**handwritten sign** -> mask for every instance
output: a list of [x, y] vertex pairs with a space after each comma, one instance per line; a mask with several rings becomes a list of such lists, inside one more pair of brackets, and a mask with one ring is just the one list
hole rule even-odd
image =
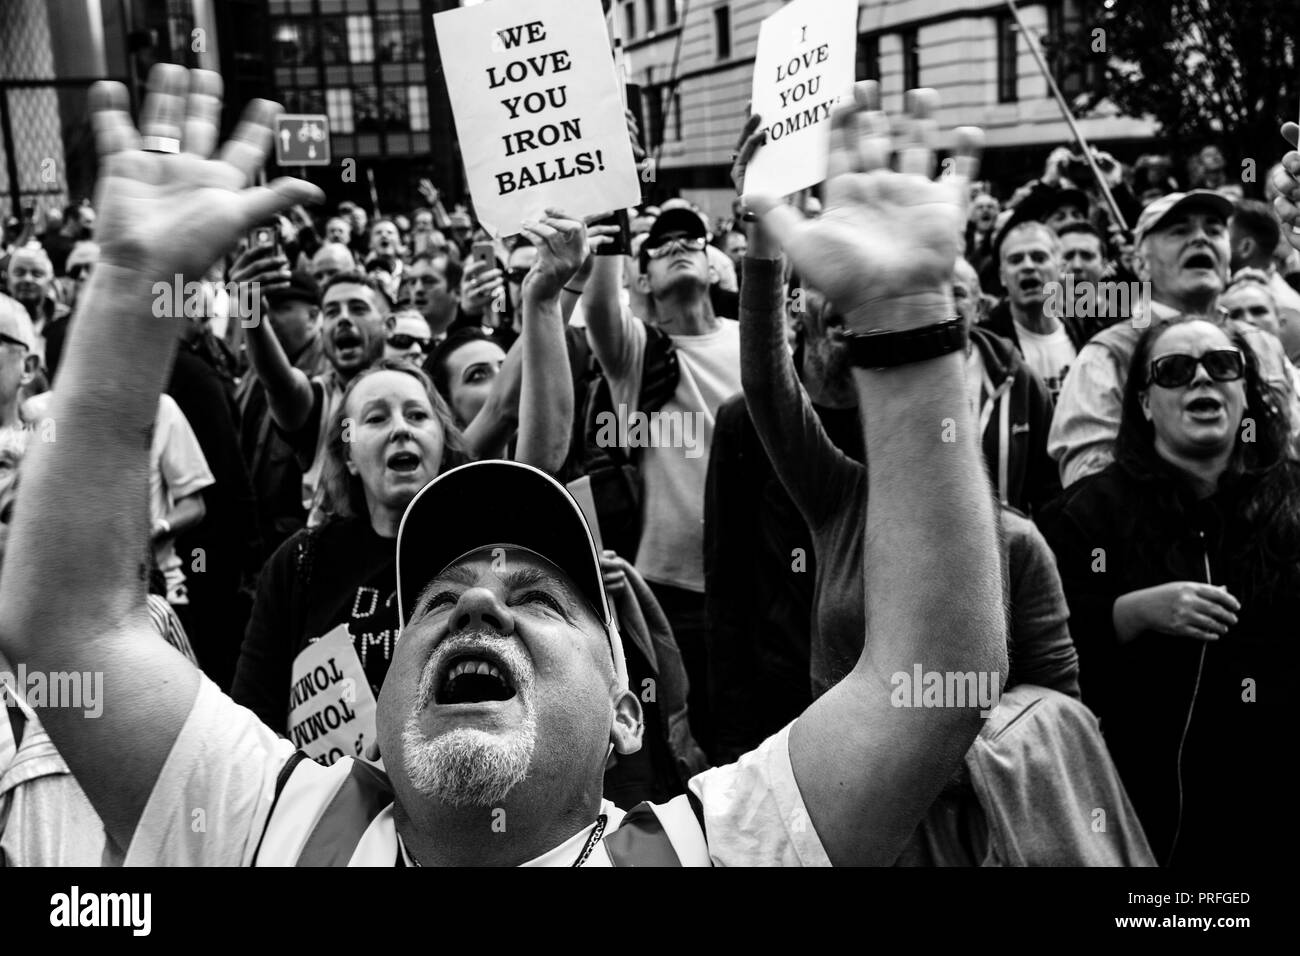
[[576, 217], [625, 208], [640, 203], [640, 184], [631, 147], [600, 0], [496, 0], [490, 3], [436, 13], [434, 22], [469, 185], [480, 222], [495, 236], [517, 234], [522, 220], [543, 218], [546, 207], [557, 207]]
[[289, 723], [289, 739], [318, 763], [330, 766], [345, 755], [363, 760], [364, 751], [375, 739], [376, 702], [346, 626], [341, 624], [300, 652], [293, 663]]
[[762, 116], [767, 140], [747, 168], [745, 192], [781, 196], [810, 187], [826, 179], [831, 111], [838, 102], [851, 95], [854, 78], [857, 25], [857, 0], [796, 0], [763, 21], [758, 42], [752, 94], [753, 111]]

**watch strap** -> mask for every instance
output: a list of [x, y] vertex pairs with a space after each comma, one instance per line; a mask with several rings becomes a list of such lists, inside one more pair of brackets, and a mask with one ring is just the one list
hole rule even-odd
[[874, 369], [894, 367], [923, 361], [965, 349], [969, 337], [963, 318], [955, 317], [946, 321], [918, 328], [896, 331], [877, 331], [849, 333], [845, 336], [849, 349], [850, 362], [854, 367]]

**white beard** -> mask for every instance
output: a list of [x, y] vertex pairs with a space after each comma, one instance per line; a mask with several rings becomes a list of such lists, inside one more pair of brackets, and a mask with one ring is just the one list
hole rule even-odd
[[502, 642], [495, 645], [511, 664], [510, 671], [517, 682], [516, 693], [524, 708], [524, 717], [520, 726], [507, 735], [491, 733], [473, 728], [456, 728], [433, 739], [427, 738], [420, 726], [419, 713], [432, 697], [432, 679], [437, 669], [435, 659], [428, 663], [417, 696], [417, 705], [408, 717], [402, 732], [403, 761], [405, 773], [412, 786], [424, 796], [454, 808], [491, 807], [502, 802], [510, 791], [527, 777], [537, 739], [537, 720], [531, 703], [532, 677], [528, 661], [512, 644]]

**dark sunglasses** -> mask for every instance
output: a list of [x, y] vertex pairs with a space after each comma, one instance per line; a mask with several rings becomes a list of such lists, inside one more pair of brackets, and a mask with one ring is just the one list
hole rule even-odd
[[28, 344], [16, 338], [0, 332], [0, 343], [5, 343], [21, 347], [26, 351], [30, 351]]
[[1245, 367], [1244, 356], [1238, 348], [1209, 350], [1199, 357], [1183, 353], [1176, 353], [1163, 356], [1153, 361], [1150, 366], [1148, 381], [1164, 388], [1179, 388], [1187, 385], [1195, 378], [1198, 365], [1204, 367], [1208, 375], [1215, 381], [1223, 382], [1240, 380], [1244, 374]]
[[657, 246], [646, 249], [647, 255], [652, 259], [657, 259], [665, 257], [675, 251], [681, 250], [693, 252], [699, 252], [704, 250], [707, 243], [706, 239], [702, 237], [679, 237], [667, 239]]
[[410, 349], [413, 345], [417, 345], [422, 352], [427, 352], [430, 344], [430, 340], [419, 338], [408, 334], [396, 333], [387, 337], [386, 342], [394, 348], [404, 351]]

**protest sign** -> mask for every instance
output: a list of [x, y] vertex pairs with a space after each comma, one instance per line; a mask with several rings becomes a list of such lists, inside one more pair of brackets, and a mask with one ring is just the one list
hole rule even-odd
[[517, 234], [522, 220], [543, 218], [545, 208], [556, 207], [575, 218], [629, 207], [640, 203], [640, 187], [600, 0], [496, 0], [490, 3], [435, 14], [434, 23], [469, 186], [479, 221], [495, 236]]
[[857, 0], [796, 0], [763, 21], [760, 30], [753, 80], [752, 110], [761, 116], [767, 141], [747, 167], [745, 192], [781, 196], [813, 186], [826, 179], [831, 111], [836, 104], [851, 95], [854, 79], [857, 27]]
[[364, 750], [375, 740], [376, 702], [346, 626], [342, 624], [308, 646], [293, 660], [289, 723], [289, 739], [319, 764], [331, 765], [344, 755], [363, 760]]

